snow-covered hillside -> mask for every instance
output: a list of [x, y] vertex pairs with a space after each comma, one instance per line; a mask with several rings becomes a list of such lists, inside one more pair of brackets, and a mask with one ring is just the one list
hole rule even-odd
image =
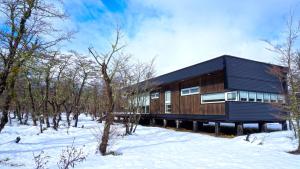
[[[230, 169], [235, 168], [239, 169], [248, 168], [276, 168], [300, 169], [300, 156], [285, 153], [292, 150], [297, 146], [297, 141], [292, 139], [292, 133], [288, 131], [281, 131], [269, 133], [252, 134], [249, 142], [244, 141], [245, 136], [230, 138], [220, 138], [198, 133], [176, 131], [157, 127], [147, 127], [139, 126], [136, 133], [131, 136], [115, 136], [118, 138], [113, 139], [110, 149], [119, 153], [121, 155], [113, 156], [114, 155], [102, 156], [95, 153], [97, 145], [95, 137], [95, 133], [99, 132], [102, 125], [92, 121], [90, 117], [80, 116], [80, 126], [84, 125], [84, 128], [72, 128], [68, 129], [62, 126], [57, 132], [51, 129], [46, 130], [43, 134], [39, 134], [39, 127], [25, 126], [9, 126], [8, 124], [0, 135], [0, 160], [9, 159], [8, 161], [0, 164], [1, 169], [10, 168], [34, 168], [33, 153], [38, 154], [43, 151], [50, 156], [48, 166], [49, 168], [53, 169], [57, 168], [57, 164], [61, 152], [66, 146], [70, 146], [75, 138], [75, 143], [76, 147], [82, 147], [85, 153], [88, 155], [86, 160], [76, 166], [75, 168], [108, 168], [116, 169], [121, 168], [135, 168], [139, 169], [144, 168], [176, 168], [180, 169], [199, 168], [216, 168]], [[122, 133], [123, 129], [120, 125], [115, 125], [117, 133]], [[18, 136], [22, 137], [19, 145], [13, 141]], [[10, 166], [11, 164], [20, 165], [19, 167]]]

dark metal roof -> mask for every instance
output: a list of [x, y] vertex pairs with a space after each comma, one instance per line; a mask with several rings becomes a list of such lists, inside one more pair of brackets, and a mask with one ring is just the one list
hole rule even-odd
[[151, 79], [149, 80], [152, 85], [158, 86], [172, 83], [173, 82], [185, 80], [191, 78], [205, 74], [224, 69], [224, 56], [222, 56], [203, 62], [187, 67], [168, 73]]
[[[241, 77], [251, 79], [256, 79], [266, 81], [279, 81], [271, 76], [267, 71], [270, 67], [279, 65], [275, 65], [251, 60], [228, 55], [223, 55], [216, 58], [187, 67], [165, 74], [151, 79], [147, 82], [155, 86], [159, 86], [169, 84], [177, 81], [181, 81], [213, 72], [220, 70], [222, 70], [226, 67], [228, 74], [232, 80], [232, 77], [238, 78]], [[235, 83], [229, 83], [232, 87]], [[144, 81], [140, 84], [143, 85]]]

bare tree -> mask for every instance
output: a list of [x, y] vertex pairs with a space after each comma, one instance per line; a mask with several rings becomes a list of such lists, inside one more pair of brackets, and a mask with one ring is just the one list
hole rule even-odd
[[[70, 33], [64, 34], [60, 34], [61, 31], [54, 28], [51, 21], [55, 19], [64, 19], [66, 15], [56, 7], [53, 1], [39, 0], [0, 0], [0, 11], [4, 17], [3, 25], [0, 30], [0, 65], [2, 65], [0, 69], [0, 95], [2, 95], [5, 90], [7, 90], [3, 107], [2, 117], [0, 123], [0, 132], [8, 121], [8, 115], [9, 107], [14, 95], [14, 87], [18, 75], [28, 60], [36, 56], [37, 51], [43, 51], [57, 44], [57, 43], [70, 37]], [[48, 36], [48, 38], [44, 37]]]
[[123, 98], [123, 102], [126, 114], [125, 126], [126, 130], [125, 134], [130, 134], [134, 133], [139, 123], [140, 118], [140, 114], [149, 112], [150, 93], [152, 84], [150, 79], [154, 76], [154, 69], [153, 67], [154, 59], [149, 63], [142, 63], [140, 62], [133, 65], [128, 65], [128, 69], [125, 71], [123, 79], [125, 88], [122, 91]]
[[[288, 19], [286, 23], [286, 30], [285, 34], [286, 36], [283, 43], [279, 44], [275, 44], [269, 41], [265, 41], [272, 47], [269, 50], [276, 53], [281, 62], [287, 69], [287, 71], [275, 70], [271, 71], [278, 76], [281, 80], [286, 80], [288, 89], [286, 96], [287, 103], [284, 107], [285, 110], [289, 112], [289, 116], [284, 117], [291, 122], [290, 123], [293, 127], [295, 134], [296, 139], [298, 136], [298, 147], [295, 153], [300, 153], [300, 106], [299, 108], [300, 102], [299, 96], [300, 86], [300, 52], [299, 54], [300, 49], [295, 46], [299, 43], [300, 27], [300, 21], [295, 22], [293, 13], [291, 12]], [[286, 76], [284, 75], [287, 74], [286, 79], [282, 79]]]
[[90, 46], [89, 51], [94, 58], [96, 62], [100, 69], [102, 80], [103, 78], [104, 84], [105, 92], [107, 99], [106, 114], [104, 128], [100, 146], [99, 145], [99, 150], [102, 155], [106, 154], [109, 138], [110, 129], [114, 119], [113, 110], [114, 112], [115, 101], [114, 94], [116, 90], [115, 91], [114, 84], [115, 78], [117, 73], [122, 69], [123, 63], [125, 63], [128, 61], [129, 57], [125, 55], [123, 55], [121, 51], [125, 46], [120, 44], [120, 41], [121, 35], [119, 27], [116, 31], [116, 37], [115, 41], [111, 44], [111, 48], [108, 52], [99, 54], [91, 47]]
[[74, 119], [75, 121], [74, 126], [77, 127], [78, 123], [78, 119], [80, 112], [81, 108], [82, 108], [80, 104], [83, 91], [89, 77], [94, 73], [93, 62], [89, 60], [85, 57], [81, 56], [79, 56], [79, 54], [75, 52], [74, 54], [78, 57], [77, 58], [76, 62], [78, 67], [79, 73], [79, 77], [82, 79], [80, 85], [79, 84], [79, 89], [74, 92], [76, 92], [74, 100]]

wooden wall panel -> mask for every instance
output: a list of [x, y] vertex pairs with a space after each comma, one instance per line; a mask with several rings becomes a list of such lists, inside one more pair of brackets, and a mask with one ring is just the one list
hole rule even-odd
[[[210, 75], [205, 75], [191, 79], [173, 83], [162, 87], [156, 91], [160, 91], [160, 99], [155, 99], [150, 101], [150, 113], [165, 113], [165, 91], [171, 90], [171, 94], [172, 114], [189, 114], [212, 115], [225, 115], [225, 108], [224, 103], [212, 104], [201, 104], [200, 94], [204, 94], [204, 93], [223, 92], [224, 90], [224, 71], [220, 71], [209, 74]], [[181, 96], [181, 89], [195, 86], [200, 86], [200, 93], [195, 95]]]
[[[160, 112], [160, 101], [161, 97], [160, 97], [157, 99], [151, 99], [151, 96], [150, 97], [150, 113], [157, 114], [161, 113]], [[157, 90], [150, 93], [150, 96], [151, 94], [152, 93], [159, 92], [161, 91]]]
[[180, 90], [179, 83], [176, 83], [175, 85], [170, 88], [171, 92], [171, 101], [172, 109], [172, 113], [177, 114], [179, 114], [180, 110]]
[[160, 113], [160, 105], [159, 107], [160, 102], [159, 99], [151, 99], [150, 102], [150, 113], [156, 114]]
[[199, 114], [200, 99], [200, 95], [198, 94], [194, 95], [182, 96], [180, 96], [180, 113], [178, 114]]
[[210, 104], [201, 104], [200, 107], [200, 114], [207, 115], [225, 115], [225, 103], [212, 103]]
[[224, 71], [217, 71], [219, 72], [212, 73], [208, 75], [205, 75], [201, 77], [201, 93], [208, 93], [219, 92], [223, 92], [224, 90]]
[[165, 99], [165, 94], [164, 90], [160, 90], [160, 100], [159, 98], [160, 102], [160, 112], [161, 114], [165, 113], [165, 101], [164, 97]]

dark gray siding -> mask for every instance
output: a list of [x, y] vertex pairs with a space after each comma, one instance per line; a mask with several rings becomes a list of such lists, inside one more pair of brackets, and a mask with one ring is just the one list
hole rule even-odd
[[238, 58], [230, 56], [225, 56], [226, 67], [227, 81], [227, 89], [234, 90], [243, 90], [256, 91], [276, 93], [282, 93], [282, 85], [278, 78], [270, 72], [273, 66], [273, 65], [268, 64], [249, 60]]
[[255, 122], [260, 121], [282, 121], [282, 116], [284, 113], [273, 105], [266, 103], [256, 103], [236, 102], [226, 102], [226, 108], [228, 116], [228, 120], [231, 121], [247, 121], [251, 122], [251, 121]]

